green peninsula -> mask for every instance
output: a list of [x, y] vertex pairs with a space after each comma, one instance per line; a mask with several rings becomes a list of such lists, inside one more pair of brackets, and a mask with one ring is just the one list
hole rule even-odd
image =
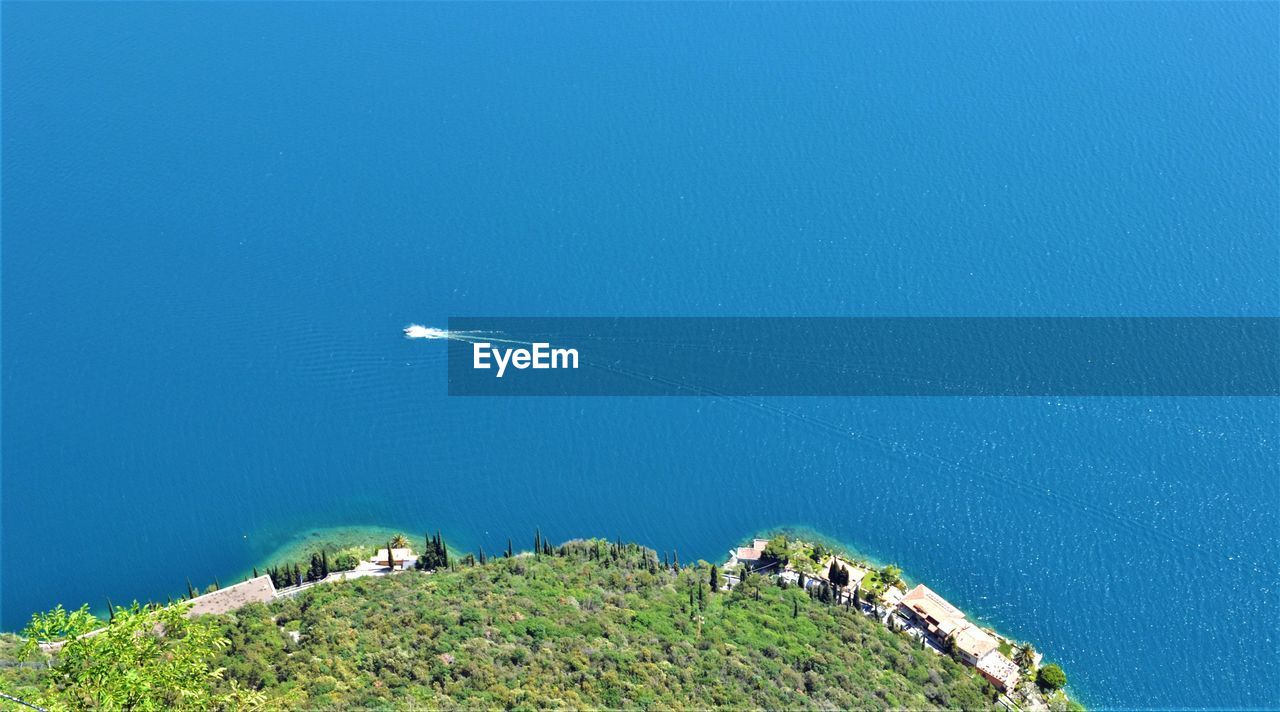
[[[113, 625], [148, 630], [138, 617], [166, 614], [165, 625], [180, 633], [159, 644], [161, 665], [191, 654], [180, 649], [185, 638], [208, 644], [199, 671], [186, 670], [182, 690], [114, 688], [95, 697], [63, 660], [78, 642], [34, 656], [44, 666], [0, 668], [0, 690], [51, 709], [104, 707], [278, 709], [543, 709], [548, 708], [997, 709], [1000, 693], [970, 667], [835, 599], [767, 574], [728, 572], [705, 562], [683, 566], [639, 545], [581, 539], [554, 546], [540, 540], [534, 553], [449, 557], [443, 545], [418, 563], [434, 564], [434, 572], [392, 558], [384, 574], [347, 578], [342, 572], [225, 611], [191, 616], [209, 596], [165, 609], [117, 609]], [[241, 584], [266, 586], [266, 576]]]

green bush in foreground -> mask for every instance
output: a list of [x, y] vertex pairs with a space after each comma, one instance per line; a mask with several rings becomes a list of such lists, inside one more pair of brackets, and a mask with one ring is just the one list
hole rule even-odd
[[18, 656], [21, 661], [38, 657], [38, 642], [66, 641], [56, 655], [54, 664], [24, 690], [28, 701], [52, 710], [104, 709], [151, 710], [185, 709], [250, 708], [260, 703], [262, 694], [243, 690], [236, 681], [222, 685], [221, 672], [210, 664], [226, 641], [218, 638], [216, 621], [186, 618], [187, 606], [143, 607], [136, 604], [129, 608], [115, 607], [108, 625], [96, 631], [102, 623], [88, 613], [87, 607], [69, 612], [60, 607], [46, 614], [36, 614], [24, 632], [26, 639]]

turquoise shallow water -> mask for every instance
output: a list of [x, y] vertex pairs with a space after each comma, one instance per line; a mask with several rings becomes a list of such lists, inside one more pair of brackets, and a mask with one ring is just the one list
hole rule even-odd
[[[766, 407], [719, 398], [448, 399], [443, 348], [399, 337], [405, 323], [442, 324], [449, 315], [997, 315], [1274, 316], [1280, 314], [1277, 4], [691, 5], [3, 4], [3, 479], [0, 624], [12, 629], [40, 607], [182, 593], [185, 583], [235, 572], [303, 528], [369, 523], [445, 532], [461, 545], [501, 549], [507, 537], [614, 535], [710, 560], [743, 535], [772, 526], [805, 524], [906, 570], [1007, 634], [1031, 639], [1069, 671], [1074, 691], [1092, 705], [1133, 707], [1280, 706], [1276, 609], [1280, 601], [1280, 409], [1275, 398], [773, 398]], [[49, 538], [75, 552], [75, 566], [48, 566]]]

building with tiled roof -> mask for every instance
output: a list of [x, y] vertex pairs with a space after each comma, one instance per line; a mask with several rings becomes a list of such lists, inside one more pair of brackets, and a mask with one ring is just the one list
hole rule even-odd
[[377, 549], [376, 555], [369, 561], [375, 565], [392, 568], [393, 570], [411, 568], [416, 562], [416, 555], [411, 548], [394, 548], [390, 550], [391, 556], [389, 556], [386, 548]]
[[999, 690], [1006, 691], [1015, 688], [1020, 678], [1020, 670], [1016, 664], [997, 650], [992, 650], [979, 659], [975, 666], [978, 671]]
[[914, 620], [929, 633], [940, 638], [945, 638], [953, 633], [958, 632], [965, 617], [961, 611], [921, 583], [907, 593], [898, 604], [898, 608], [909, 618]]
[[977, 626], [966, 622], [963, 626], [952, 633], [951, 637], [953, 648], [965, 662], [974, 665], [985, 656], [998, 648], [998, 642], [990, 635]]

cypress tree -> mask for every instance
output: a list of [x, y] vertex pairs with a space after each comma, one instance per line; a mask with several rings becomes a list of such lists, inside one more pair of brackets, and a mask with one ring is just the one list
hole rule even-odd
[[220, 589], [220, 584], [217, 578], [218, 577], [215, 577], [214, 586], [215, 591]]
[[508, 541], [508, 545], [505, 554], [505, 558], [513, 558], [513, 553], [512, 542], [509, 536]]
[[793, 618], [798, 618], [799, 610], [799, 606], [798, 599], [793, 599]]
[[479, 549], [479, 562], [482, 566], [486, 563], [486, 559], [484, 551], [482, 545]]
[[710, 570], [709, 583], [712, 593], [718, 591], [720, 585], [718, 568], [714, 565], [712, 565]]
[[188, 594], [188, 598], [194, 598], [196, 594], [188, 576], [187, 576], [186, 581]]
[[541, 538], [540, 529], [536, 527], [535, 532], [535, 539], [533, 551], [534, 551], [535, 555], [541, 553]]
[[114, 621], [114, 616], [115, 608], [109, 596], [106, 599], [109, 616], [109, 623]]
[[260, 576], [259, 575], [258, 571], [255, 566], [254, 568], [253, 566], [253, 573], [252, 578], [256, 578]]
[[327, 578], [329, 571], [329, 566], [327, 560], [327, 554], [323, 549], [321, 552], [321, 564], [322, 578]]

